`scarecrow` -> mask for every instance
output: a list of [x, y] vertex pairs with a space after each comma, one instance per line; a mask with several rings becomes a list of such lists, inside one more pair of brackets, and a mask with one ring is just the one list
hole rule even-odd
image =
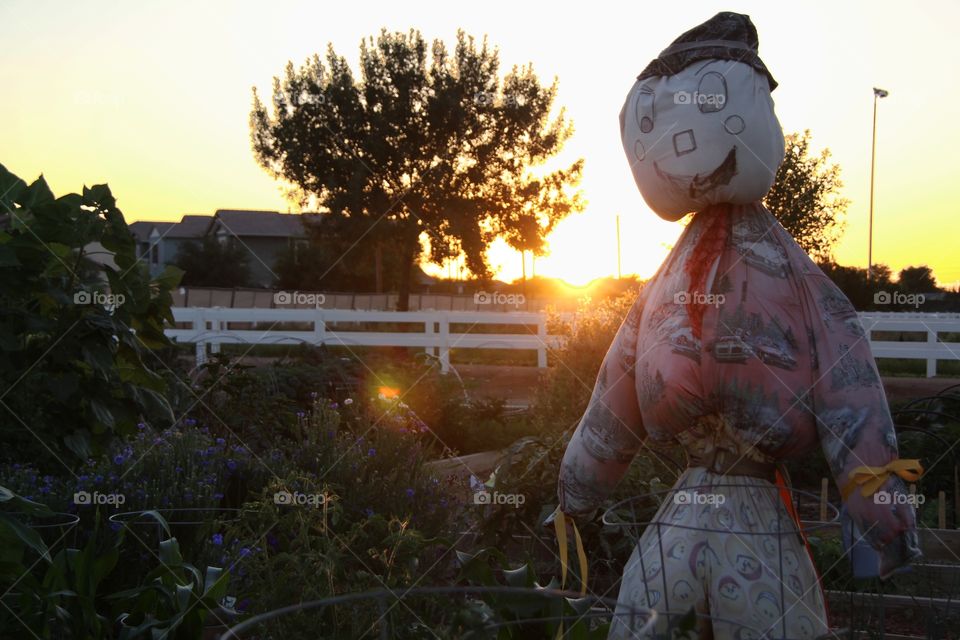
[[[824, 599], [794, 513], [786, 526], [780, 517], [790, 500], [780, 464], [822, 450], [842, 494], [847, 527], [874, 552], [873, 574], [883, 579], [920, 556], [913, 506], [876, 497], [908, 492], [902, 478], [917, 479], [919, 462], [900, 460], [893, 424], [868, 339], [850, 302], [760, 202], [772, 185], [784, 153], [784, 140], [770, 94], [778, 85], [758, 55], [758, 34], [748, 16], [724, 11], [680, 36], [639, 74], [620, 113], [621, 136], [634, 178], [647, 205], [662, 218], [674, 221], [693, 214], [659, 271], [646, 283], [605, 356], [588, 406], [566, 450], [559, 475], [559, 521], [589, 519], [619, 482], [640, 448], [681, 444], [689, 463], [674, 485], [674, 497], [663, 502], [626, 564], [617, 601], [622, 605], [681, 614], [693, 607], [702, 616], [701, 637], [735, 638], [743, 627], [770, 633], [771, 637], [813, 638], [827, 631]], [[625, 628], [615, 620], [610, 637], [629, 637]]]

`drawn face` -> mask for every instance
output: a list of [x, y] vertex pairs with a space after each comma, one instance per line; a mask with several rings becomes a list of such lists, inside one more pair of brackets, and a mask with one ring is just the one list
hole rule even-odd
[[785, 150], [782, 131], [775, 115], [767, 79], [747, 64], [725, 60], [707, 60], [694, 63], [675, 75], [648, 78], [635, 82], [621, 113], [622, 142], [640, 191], [649, 206], [664, 219], [675, 220], [692, 211], [700, 210], [711, 204], [726, 202], [744, 204], [760, 200], [770, 188]]

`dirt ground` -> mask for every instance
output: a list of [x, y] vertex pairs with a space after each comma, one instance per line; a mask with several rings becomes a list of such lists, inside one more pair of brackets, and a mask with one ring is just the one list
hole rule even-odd
[[[508, 406], [526, 406], [532, 401], [542, 371], [534, 367], [487, 365], [454, 365], [456, 370], [464, 381], [469, 394], [486, 397], [497, 397], [506, 399]], [[960, 379], [949, 378], [882, 377], [882, 379], [888, 398], [892, 401], [897, 401], [935, 394], [941, 390], [950, 386], [960, 384]], [[593, 380], [584, 382], [592, 386]]]

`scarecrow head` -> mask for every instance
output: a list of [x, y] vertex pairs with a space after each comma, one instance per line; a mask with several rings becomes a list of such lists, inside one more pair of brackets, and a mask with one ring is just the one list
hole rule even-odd
[[648, 206], [666, 220], [678, 220], [686, 214], [720, 203], [746, 204], [762, 199], [772, 185], [784, 152], [784, 140], [770, 93], [777, 84], [759, 57], [757, 32], [747, 15], [723, 12], [680, 36], [642, 71], [630, 91], [620, 115], [621, 137], [635, 180]]

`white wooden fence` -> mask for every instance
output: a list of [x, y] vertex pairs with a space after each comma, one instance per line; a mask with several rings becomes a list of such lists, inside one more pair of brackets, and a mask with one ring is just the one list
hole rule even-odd
[[[534, 312], [415, 311], [409, 312], [325, 309], [274, 309], [174, 307], [173, 314], [178, 325], [189, 325], [166, 330], [168, 337], [182, 343], [195, 343], [198, 365], [206, 360], [207, 344], [216, 353], [222, 343], [263, 344], [307, 344], [338, 346], [410, 347], [423, 349], [433, 355], [439, 354], [442, 370], [447, 371], [450, 365], [450, 349], [457, 348], [536, 350], [538, 357], [538, 367], [547, 367], [547, 349], [559, 339], [546, 333], [546, 313]], [[927, 377], [936, 375], [936, 360], [960, 360], [960, 342], [944, 342], [941, 333], [960, 334], [960, 314], [914, 313], [862, 313], [859, 318], [865, 329], [871, 333], [871, 347], [876, 358], [925, 359]], [[872, 332], [924, 333], [925, 341], [874, 340]], [[518, 327], [513, 333], [477, 333], [478, 325], [503, 325]], [[377, 330], [375, 324], [389, 324], [384, 330]], [[397, 324], [408, 325], [406, 331], [397, 329]]]
[[[428, 354], [439, 355], [442, 371], [448, 371], [450, 365], [449, 352], [453, 348], [508, 349], [537, 350], [539, 368], [547, 367], [547, 347], [555, 338], [546, 336], [546, 314], [538, 312], [478, 312], [416, 311], [410, 312], [322, 309], [174, 308], [173, 313], [177, 324], [189, 324], [190, 328], [168, 329], [165, 334], [181, 343], [195, 343], [198, 365], [205, 360], [207, 343], [215, 353], [223, 343], [266, 344], [288, 344], [305, 343], [317, 345], [342, 346], [409, 347], [425, 349]], [[478, 333], [477, 325], [513, 325], [518, 329], [511, 333]], [[379, 331], [370, 324], [389, 323], [389, 330]], [[406, 331], [397, 329], [396, 324], [410, 325]], [[363, 327], [350, 327], [349, 323], [365, 323]], [[458, 332], [451, 331], [451, 325], [467, 325], [456, 328]]]

